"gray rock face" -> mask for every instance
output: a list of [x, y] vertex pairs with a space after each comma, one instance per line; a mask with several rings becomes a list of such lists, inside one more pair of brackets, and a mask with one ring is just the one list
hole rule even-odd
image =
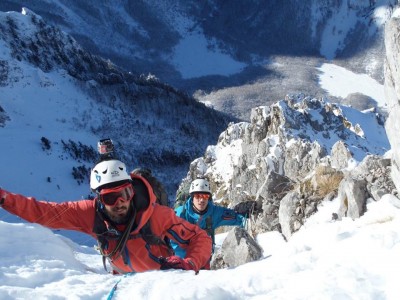
[[326, 154], [326, 150], [321, 145], [316, 142], [311, 143], [306, 141], [300, 140], [296, 141], [286, 148], [285, 155], [284, 173], [287, 176], [294, 179], [303, 178], [312, 171]]
[[339, 169], [347, 168], [349, 160], [353, 157], [352, 156], [351, 152], [348, 148], [346, 144], [342, 141], [337, 141], [339, 142], [335, 143], [332, 149], [331, 158], [331, 163], [332, 167]]
[[262, 257], [262, 248], [258, 244], [248, 233], [245, 229], [236, 227], [231, 230], [222, 244], [220, 252], [215, 255], [211, 264], [212, 269], [217, 269], [223, 267], [236, 267], [245, 263], [257, 260]]
[[400, 190], [400, 19], [396, 18], [392, 18], [387, 24], [385, 30], [385, 45], [386, 49], [385, 74], [385, 94], [388, 107], [388, 112], [389, 114], [385, 125], [388, 137], [391, 145], [392, 153], [392, 177], [397, 189]]
[[391, 194], [398, 195], [395, 185], [391, 177], [391, 171], [392, 167], [390, 159], [384, 158], [378, 156], [372, 155], [368, 155], [356, 168], [351, 171], [351, 177], [358, 179], [362, 179], [366, 181], [366, 185], [367, 191], [372, 198], [377, 201], [380, 200], [381, 196], [385, 194]]
[[299, 204], [301, 199], [301, 195], [296, 191], [292, 191], [285, 196], [281, 201], [281, 204], [279, 210], [279, 219], [281, 226], [282, 230], [282, 234], [288, 239], [292, 234], [292, 233], [296, 231], [300, 228], [302, 224], [298, 219], [294, 217]]
[[339, 198], [341, 204], [339, 210], [339, 217], [349, 217], [353, 219], [358, 218], [363, 215], [365, 211], [366, 199], [368, 194], [366, 188], [366, 180], [357, 180], [349, 177], [344, 179], [341, 183], [339, 187]]

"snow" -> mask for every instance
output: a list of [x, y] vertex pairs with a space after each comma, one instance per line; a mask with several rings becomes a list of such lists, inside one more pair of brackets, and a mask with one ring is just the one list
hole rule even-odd
[[391, 18], [400, 18], [400, 8], [398, 8], [394, 10], [392, 15]]
[[[330, 15], [330, 17], [323, 31], [321, 41], [320, 54], [330, 61], [336, 57], [336, 52], [342, 50], [345, 46], [345, 40], [348, 33], [355, 28], [358, 22], [360, 22], [360, 17], [356, 15], [356, 10], [352, 9], [352, 5], [363, 7], [367, 10], [370, 5], [370, 2], [355, 1], [351, 4], [347, 1], [342, 1], [338, 11]], [[374, 2], [374, 9], [370, 11], [371, 17], [367, 19], [368, 13], [365, 14], [364, 19], [365, 23], [369, 22], [373, 23], [378, 27], [383, 27], [385, 23], [392, 15], [392, 0], [379, 0]], [[312, 36], [314, 37], [319, 20], [324, 16], [317, 10], [315, 5], [312, 5], [312, 9], [314, 17], [312, 19]], [[372, 26], [369, 28], [370, 34], [375, 33], [376, 28]], [[396, 15], [399, 13], [395, 11]]]
[[[305, 225], [286, 242], [278, 232], [271, 232], [258, 235], [257, 240], [264, 250], [263, 259], [234, 268], [208, 271], [202, 270], [197, 276], [191, 271], [172, 270], [166, 271], [152, 271], [124, 276], [111, 276], [103, 270], [101, 257], [94, 248], [80, 245], [41, 226], [32, 224], [12, 224], [0, 221], [0, 254], [2, 258], [0, 262], [0, 299], [107, 299], [112, 287], [119, 281], [113, 299], [397, 299], [400, 291], [400, 287], [397, 282], [400, 275], [400, 230], [400, 200], [391, 195], [386, 195], [378, 202], [369, 201], [365, 215], [355, 221], [347, 218], [340, 221], [331, 221], [331, 213], [338, 209], [339, 201], [324, 202], [317, 213], [307, 221]], [[221, 244], [226, 234], [217, 235], [217, 245]]]
[[228, 54], [224, 54], [216, 45], [210, 45], [210, 42], [206, 40], [203, 34], [195, 32], [191, 34], [188, 34], [180, 40], [179, 44], [175, 47], [172, 61], [177, 70], [181, 73], [183, 79], [187, 79], [195, 77], [199, 77], [209, 75], [222, 75], [226, 76], [240, 72], [245, 66], [247, 65], [234, 60]]
[[216, 159], [212, 169], [208, 172], [214, 172], [220, 174], [222, 178], [226, 185], [232, 177], [234, 170], [234, 166], [236, 166], [239, 158], [241, 154], [241, 147], [242, 139], [233, 141], [229, 146], [223, 146], [219, 145], [215, 146], [209, 146], [205, 152], [212, 152], [214, 157]]
[[320, 86], [324, 89], [332, 96], [345, 98], [349, 95], [355, 93], [360, 93], [370, 97], [376, 101], [380, 107], [385, 108], [386, 106], [386, 102], [384, 92], [384, 86], [366, 74], [357, 74], [337, 65], [328, 63], [324, 63], [321, 67], [317, 68], [322, 72], [319, 77]]
[[[38, 69], [34, 69], [21, 64], [24, 69], [24, 79], [17, 82], [11, 87], [1, 87], [2, 99], [1, 107], [19, 118], [23, 117], [24, 122], [9, 122], [6, 130], [2, 130], [2, 138], [8, 146], [2, 148], [1, 166], [9, 172], [1, 182], [4, 187], [17, 190], [21, 193], [35, 194], [38, 185], [42, 185], [49, 174], [60, 174], [60, 178], [56, 175], [52, 177], [51, 181], [41, 193], [40, 198], [47, 199], [62, 196], [70, 199], [79, 195], [86, 195], [90, 192], [88, 187], [76, 188], [76, 182], [71, 178], [67, 181], [62, 174], [69, 174], [71, 169], [70, 162], [63, 158], [61, 148], [53, 144], [51, 151], [59, 151], [58, 162], [54, 164], [48, 164], [47, 158], [43, 153], [40, 143], [41, 138], [45, 137], [50, 140], [76, 140], [96, 145], [97, 138], [95, 136], [79, 130], [79, 122], [83, 121], [74, 119], [85, 111], [93, 111], [87, 98], [79, 92], [73, 84], [70, 77], [60, 72], [44, 73]], [[19, 166], [25, 167], [25, 172], [21, 174], [21, 169], [15, 167], [17, 159]], [[25, 149], [27, 145], [38, 145], [30, 149]], [[68, 131], [59, 130], [66, 125]], [[20, 176], [21, 180], [14, 180]], [[44, 88], [36, 88], [40, 85]], [[23, 177], [23, 185], [20, 184]], [[17, 89], [18, 95], [14, 94]], [[30, 155], [26, 155], [28, 150]]]
[[342, 4], [337, 14], [333, 16], [327, 23], [324, 29], [321, 40], [321, 44], [320, 53], [329, 60], [334, 58], [336, 51], [342, 49], [344, 46], [344, 41], [348, 32], [356, 25], [357, 19], [355, 11], [348, 10], [346, 2], [342, 2]]
[[378, 25], [376, 26], [384, 26], [387, 20], [394, 17], [399, 17], [400, 13], [400, 9], [399, 7], [395, 8], [392, 3], [396, 1], [386, 0], [379, 0], [375, 1], [375, 7], [376, 7], [373, 12], [373, 16], [372, 21]]

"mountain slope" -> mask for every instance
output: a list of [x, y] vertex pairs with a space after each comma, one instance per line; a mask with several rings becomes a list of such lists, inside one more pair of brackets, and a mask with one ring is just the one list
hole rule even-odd
[[[5, 149], [1, 159], [5, 168], [12, 168], [12, 162], [6, 160], [10, 155], [20, 153], [24, 172], [32, 175], [32, 186], [47, 182], [52, 188], [39, 196], [59, 194], [69, 197], [84, 196], [89, 192], [87, 185], [87, 175], [96, 158], [95, 152], [96, 140], [110, 136], [115, 142], [118, 154], [131, 168], [141, 165], [154, 169], [165, 182], [170, 193], [174, 193], [178, 182], [191, 159], [202, 153], [208, 144], [213, 143], [231, 118], [213, 110], [151, 76], [136, 76], [123, 70], [110, 62], [87, 52], [72, 38], [57, 28], [48, 25], [38, 16], [27, 9], [22, 13], [1, 13], [0, 50], [1, 79], [0, 86], [1, 126], [0, 131], [3, 143], [10, 146]], [[65, 176], [71, 177], [71, 184], [65, 189], [73, 191], [79, 184], [84, 183], [79, 193], [68, 193], [55, 178]], [[18, 186], [13, 179], [21, 171], [15, 170], [14, 176], [2, 178], [2, 184], [16, 190]], [[64, 160], [63, 171], [52, 169], [53, 161]], [[31, 188], [24, 187], [20, 192], [34, 192]], [[27, 148], [31, 151], [30, 157], [23, 155]], [[47, 150], [42, 138], [52, 146]]]
[[[262, 64], [271, 56], [285, 56], [316, 57], [331, 59], [346, 62], [349, 67], [360, 72], [367, 73], [377, 79], [382, 80], [383, 60], [380, 54], [383, 48], [383, 40], [382, 27], [398, 3], [398, 0], [360, 1], [334, 0], [316, 1], [265, 1], [254, 0], [243, 2], [228, 3], [220, 0], [196, 2], [178, 1], [154, 1], [150, 0], [130, 2], [126, 0], [116, 3], [72, 0], [66, 1], [39, 1], [5, 0], [0, 4], [0, 10], [11, 10], [20, 11], [23, 5], [42, 15], [46, 22], [59, 26], [74, 37], [87, 49], [102, 56], [111, 58], [113, 62], [137, 74], [151, 72], [164, 81], [187, 90], [194, 90], [185, 79], [205, 77], [195, 85], [208, 90], [220, 86], [241, 85], [260, 77], [261, 69], [252, 67]], [[194, 48], [202, 48], [209, 53], [208, 57], [202, 57], [203, 64], [216, 63], [222, 59], [230, 59], [231, 65], [237, 63], [238, 68], [230, 74], [224, 73], [223, 68], [209, 68], [207, 74], [195, 67], [188, 75], [184, 70], [190, 62], [197, 59], [192, 47], [185, 49], [181, 47], [190, 40], [192, 44], [203, 41]], [[207, 76], [217, 75], [217, 81], [207, 80]], [[187, 54], [181, 56], [181, 49]], [[236, 75], [243, 73], [241, 78]]]

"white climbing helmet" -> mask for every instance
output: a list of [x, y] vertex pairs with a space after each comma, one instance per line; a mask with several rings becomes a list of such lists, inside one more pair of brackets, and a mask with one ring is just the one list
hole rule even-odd
[[193, 181], [192, 180], [189, 191], [190, 194], [197, 192], [207, 193], [211, 194], [210, 185], [208, 181], [204, 179], [197, 179]]
[[122, 181], [131, 180], [130, 176], [127, 172], [125, 164], [118, 160], [113, 159], [109, 160], [103, 161], [99, 163], [91, 170], [90, 183], [90, 187], [94, 192], [100, 187], [107, 184]]

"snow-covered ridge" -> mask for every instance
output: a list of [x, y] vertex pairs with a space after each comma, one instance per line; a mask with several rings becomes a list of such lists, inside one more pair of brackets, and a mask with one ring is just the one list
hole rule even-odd
[[[217, 144], [208, 147], [204, 157], [198, 159], [194, 165], [204, 163], [207, 167], [197, 168], [191, 167], [191, 176], [198, 174], [206, 174], [213, 178], [225, 189], [233, 189], [232, 182], [234, 180], [235, 170], [247, 168], [251, 171], [258, 168], [257, 174], [267, 173], [272, 170], [283, 175], [289, 175], [288, 170], [285, 171], [285, 166], [289, 165], [289, 160], [303, 158], [289, 157], [287, 152], [299, 141], [310, 144], [318, 144], [321, 149], [320, 158], [330, 155], [334, 145], [339, 141], [344, 142], [351, 153], [354, 161], [359, 162], [368, 154], [383, 155], [391, 148], [384, 128], [384, 117], [372, 110], [361, 112], [348, 106], [326, 102], [318, 99], [301, 96], [279, 101], [275, 105], [253, 108], [251, 116], [251, 122], [232, 123], [220, 136]], [[291, 174], [295, 177], [299, 176], [300, 169]], [[259, 181], [264, 176], [257, 176]]]
[[282, 112], [281, 113], [285, 121], [281, 126], [285, 128], [290, 136], [294, 138], [298, 137], [313, 142], [317, 142], [325, 149], [327, 153], [330, 153], [334, 144], [340, 140], [346, 143], [351, 150], [355, 160], [360, 161], [368, 154], [382, 155], [390, 149], [390, 145], [386, 133], [384, 126], [384, 117], [378, 114], [374, 109], [362, 112], [348, 106], [323, 102], [323, 101], [315, 99], [306, 99], [292, 105], [287, 102], [281, 100], [278, 104]]

